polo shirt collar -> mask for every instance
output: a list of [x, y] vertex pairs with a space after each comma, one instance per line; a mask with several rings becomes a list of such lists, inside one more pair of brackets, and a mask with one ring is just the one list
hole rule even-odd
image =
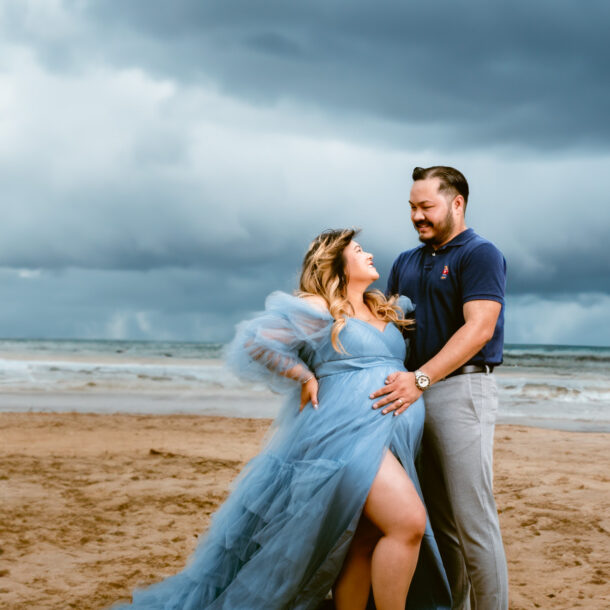
[[[475, 234], [474, 230], [471, 228], [469, 228], [455, 236], [452, 240], [436, 250], [437, 252], [442, 251], [450, 247], [462, 246], [473, 238]], [[434, 251], [433, 247], [429, 244], [425, 244], [424, 248], [430, 252]]]

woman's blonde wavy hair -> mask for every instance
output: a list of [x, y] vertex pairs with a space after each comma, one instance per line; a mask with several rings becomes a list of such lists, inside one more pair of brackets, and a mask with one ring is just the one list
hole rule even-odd
[[[345, 270], [344, 250], [360, 231], [356, 229], [325, 230], [312, 241], [304, 257], [298, 291], [298, 296], [315, 295], [323, 298], [334, 321], [331, 333], [331, 342], [336, 351], [346, 353], [339, 339], [339, 334], [346, 324], [346, 318], [354, 315], [354, 310], [347, 297], [348, 277]], [[392, 296], [388, 300], [380, 290], [371, 290], [364, 293], [364, 301], [375, 317], [387, 323], [393, 323], [400, 327], [412, 326], [413, 321], [405, 319], [402, 311], [397, 304], [397, 296]]]

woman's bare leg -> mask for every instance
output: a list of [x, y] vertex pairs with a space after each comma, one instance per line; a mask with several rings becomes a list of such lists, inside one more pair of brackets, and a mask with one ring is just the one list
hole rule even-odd
[[370, 491], [364, 509], [365, 516], [380, 529], [383, 535], [373, 550], [371, 576], [374, 598], [378, 610], [404, 610], [407, 594], [417, 562], [421, 541], [425, 531], [426, 521], [425, 509], [410, 479], [394, 455], [388, 450]]
[[373, 551], [382, 533], [362, 514], [340, 574], [333, 589], [333, 601], [337, 610], [365, 610], [368, 601], [371, 585], [371, 563]]
[[337, 610], [356, 610], [365, 609], [372, 584], [377, 610], [404, 610], [407, 593], [417, 562], [421, 540], [425, 531], [426, 515], [424, 507], [410, 479], [396, 458], [388, 451], [373, 482], [357, 529], [341, 573], [335, 585], [333, 597]]
[[421, 541], [425, 531], [426, 521], [425, 509], [410, 479], [394, 455], [388, 451], [375, 478], [365, 504], [364, 514], [383, 534], [376, 545], [372, 555], [371, 578], [376, 607], [380, 610], [404, 610], [407, 595], [417, 562]]

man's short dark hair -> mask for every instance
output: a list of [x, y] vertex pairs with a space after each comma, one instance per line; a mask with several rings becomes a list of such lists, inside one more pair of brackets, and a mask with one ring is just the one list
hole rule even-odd
[[433, 166], [426, 168], [418, 167], [414, 168], [412, 175], [413, 181], [423, 180], [437, 177], [440, 181], [439, 191], [451, 193], [455, 198], [458, 194], [463, 197], [465, 204], [465, 208], [468, 201], [469, 187], [466, 179], [460, 171], [454, 168], [446, 166]]

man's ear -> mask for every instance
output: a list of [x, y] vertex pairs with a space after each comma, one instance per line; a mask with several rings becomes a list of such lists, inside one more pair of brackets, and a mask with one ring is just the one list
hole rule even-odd
[[453, 206], [454, 204], [456, 210], [461, 209], [464, 214], [465, 214], [465, 203], [464, 199], [462, 195], [458, 195], [454, 198], [453, 202]]

